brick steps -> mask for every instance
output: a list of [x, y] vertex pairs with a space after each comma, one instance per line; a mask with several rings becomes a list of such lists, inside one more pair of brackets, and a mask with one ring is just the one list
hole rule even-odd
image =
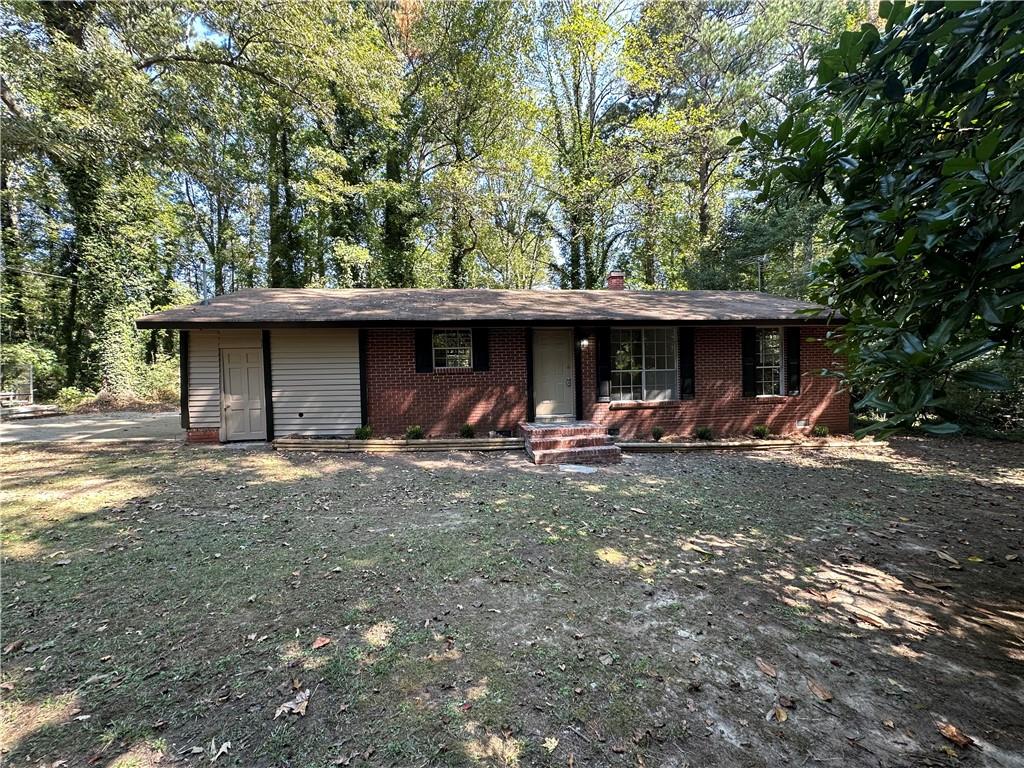
[[608, 445], [578, 448], [567, 448], [532, 451], [527, 449], [527, 453], [535, 464], [609, 464], [621, 462], [621, 452], [617, 445], [608, 444]]
[[605, 428], [589, 422], [575, 422], [568, 424], [550, 424], [520, 423], [519, 431], [523, 438], [526, 453], [535, 464], [557, 464], [566, 463], [589, 464], [608, 464], [621, 462], [621, 450], [612, 441]]
[[607, 435], [594, 436], [586, 435], [581, 436], [559, 437], [537, 437], [530, 440], [531, 448], [535, 451], [557, 449], [594, 447], [608, 445], [609, 439]]

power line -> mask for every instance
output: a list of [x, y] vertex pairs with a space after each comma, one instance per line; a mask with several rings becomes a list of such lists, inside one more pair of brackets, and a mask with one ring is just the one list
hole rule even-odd
[[32, 270], [6, 266], [3, 269], [21, 273], [47, 277], [72, 282], [74, 281], [70, 278], [64, 276]]

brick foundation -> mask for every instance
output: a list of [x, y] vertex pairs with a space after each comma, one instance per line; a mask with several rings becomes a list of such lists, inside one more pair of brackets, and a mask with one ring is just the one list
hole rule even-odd
[[414, 331], [410, 329], [370, 329], [367, 334], [366, 367], [368, 421], [377, 436], [401, 436], [409, 425], [421, 425], [428, 436], [456, 435], [463, 424], [469, 423], [481, 437], [491, 430], [514, 430], [519, 422], [526, 419], [527, 407], [526, 366], [526, 328], [494, 328], [489, 332], [489, 371], [436, 371], [428, 373], [416, 373]]
[[[815, 425], [826, 425], [833, 434], [849, 432], [849, 396], [834, 379], [818, 375], [823, 368], [834, 370], [840, 367], [840, 360], [824, 345], [825, 327], [808, 326], [801, 329], [801, 393], [795, 396], [742, 397], [741, 330], [739, 326], [696, 327], [695, 334], [695, 398], [688, 400], [649, 404], [595, 402], [596, 384], [596, 344], [593, 336], [582, 354], [583, 417], [610, 428], [618, 428], [623, 438], [647, 438], [655, 426], [663, 427], [666, 436], [691, 436], [697, 427], [709, 426], [717, 437], [749, 433], [757, 424], [766, 424], [776, 434], [807, 432]], [[807, 420], [807, 428], [797, 427], [797, 420]]]
[[212, 428], [189, 428], [186, 432], [186, 442], [191, 443], [216, 443], [220, 440], [218, 427]]

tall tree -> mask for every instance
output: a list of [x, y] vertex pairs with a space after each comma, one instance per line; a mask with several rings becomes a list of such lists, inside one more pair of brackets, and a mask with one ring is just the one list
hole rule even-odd
[[620, 70], [620, 29], [628, 19], [620, 4], [610, 2], [586, 3], [575, 0], [552, 0], [543, 6], [539, 38], [543, 108], [541, 132], [554, 156], [553, 175], [548, 190], [556, 205], [554, 229], [562, 254], [561, 264], [556, 265], [558, 282], [565, 288], [599, 288], [624, 231], [615, 221], [616, 194], [629, 174], [620, 148], [614, 140], [624, 114], [622, 108], [624, 93]]

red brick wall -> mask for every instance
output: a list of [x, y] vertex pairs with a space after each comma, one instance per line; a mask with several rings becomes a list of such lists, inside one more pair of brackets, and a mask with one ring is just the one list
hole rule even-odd
[[367, 335], [366, 365], [368, 410], [368, 422], [376, 436], [401, 436], [409, 425], [417, 424], [423, 427], [427, 435], [455, 435], [464, 422], [472, 425], [480, 437], [492, 430], [514, 430], [518, 423], [526, 419], [527, 405], [526, 380], [526, 330], [522, 328], [494, 329], [489, 330], [489, 371], [438, 371], [430, 373], [416, 373], [414, 329], [369, 329]]
[[810, 430], [796, 427], [797, 420], [806, 419], [811, 427], [821, 423], [834, 433], [848, 432], [849, 397], [845, 391], [841, 391], [837, 379], [818, 376], [822, 368], [837, 369], [840, 361], [824, 344], [825, 327], [805, 327], [801, 329], [801, 392], [798, 396], [760, 397], [742, 397], [741, 332], [740, 326], [696, 327], [695, 334], [695, 399], [673, 401], [658, 407], [622, 408], [628, 404], [595, 403], [596, 379], [596, 345], [593, 336], [582, 354], [582, 386], [584, 417], [609, 427], [619, 427], [622, 437], [649, 437], [653, 426], [661, 426], [667, 435], [691, 436], [696, 427], [709, 426], [717, 436], [746, 434], [757, 424], [767, 424], [773, 432], [782, 434]]
[[215, 427], [211, 428], [189, 428], [186, 432], [186, 442], [191, 443], [214, 443], [219, 442], [219, 428]]

